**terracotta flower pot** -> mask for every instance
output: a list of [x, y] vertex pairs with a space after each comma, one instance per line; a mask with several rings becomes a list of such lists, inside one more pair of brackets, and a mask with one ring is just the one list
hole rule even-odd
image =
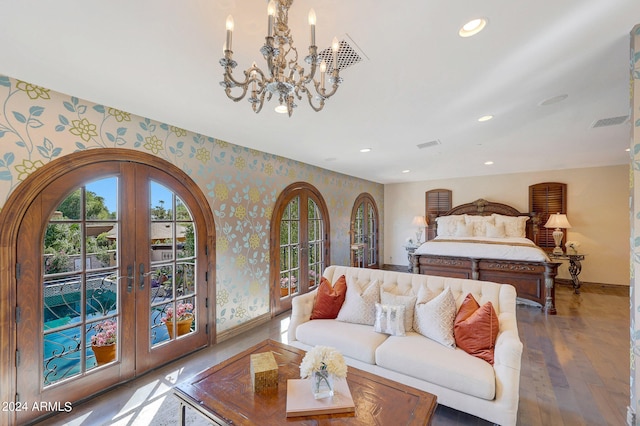
[[288, 288], [284, 287], [281, 287], [280, 290], [281, 297], [284, 297], [288, 295], [289, 293]]
[[94, 353], [97, 364], [102, 365], [114, 361], [116, 357], [116, 343], [111, 344], [103, 346], [98, 346], [92, 345], [92, 349]]
[[[193, 315], [189, 315], [186, 319], [177, 321], [176, 325], [177, 331], [177, 335], [180, 336], [189, 333], [190, 331], [193, 320]], [[173, 327], [171, 321], [165, 322], [168, 332], [170, 339], [174, 338], [173, 337]]]

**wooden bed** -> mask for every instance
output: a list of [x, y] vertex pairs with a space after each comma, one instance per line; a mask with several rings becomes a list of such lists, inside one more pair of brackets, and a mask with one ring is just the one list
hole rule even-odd
[[[520, 261], [484, 258], [476, 258], [418, 254], [413, 255], [413, 272], [421, 274], [463, 278], [510, 284], [516, 288], [518, 298], [534, 302], [542, 307], [547, 314], [556, 314], [555, 303], [555, 279], [559, 263], [543, 261]], [[489, 216], [494, 213], [507, 216], [528, 216], [526, 236], [536, 244], [539, 221], [535, 214], [523, 213], [512, 207], [504, 204], [490, 202], [482, 198], [473, 202], [455, 207], [444, 215], [472, 215]]]

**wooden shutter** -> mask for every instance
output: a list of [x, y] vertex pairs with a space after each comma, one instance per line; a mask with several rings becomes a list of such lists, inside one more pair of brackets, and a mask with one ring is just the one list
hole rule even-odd
[[436, 223], [435, 219], [452, 209], [452, 191], [444, 189], [434, 189], [426, 192], [426, 216], [429, 226], [427, 229], [426, 240], [430, 240], [436, 237]]
[[567, 185], [563, 183], [551, 182], [546, 183], [541, 183], [529, 186], [529, 212], [537, 214], [540, 219], [537, 241], [538, 246], [545, 248], [553, 248], [555, 245], [552, 235], [553, 229], [544, 228], [544, 225], [547, 221], [550, 214], [560, 213], [567, 214]]

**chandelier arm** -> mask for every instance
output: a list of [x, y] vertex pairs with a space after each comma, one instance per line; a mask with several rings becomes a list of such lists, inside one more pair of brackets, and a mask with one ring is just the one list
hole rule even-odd
[[325, 102], [325, 98], [321, 96], [318, 98], [320, 99], [319, 106], [317, 107], [313, 104], [313, 100], [312, 100], [314, 96], [313, 97], [309, 90], [306, 91], [307, 95], [308, 102], [311, 108], [316, 112], [318, 112], [322, 110], [324, 106]]

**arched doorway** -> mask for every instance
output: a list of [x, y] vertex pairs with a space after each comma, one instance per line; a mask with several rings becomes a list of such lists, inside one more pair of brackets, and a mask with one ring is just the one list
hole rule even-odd
[[377, 207], [375, 201], [371, 195], [367, 193], [362, 193], [355, 200], [351, 215], [351, 265], [356, 267], [375, 268], [379, 268], [379, 246], [378, 225], [379, 223]]
[[271, 238], [272, 256], [270, 268], [270, 280], [272, 288], [271, 307], [272, 314], [276, 315], [291, 308], [291, 298], [296, 295], [305, 293], [316, 288], [326, 265], [329, 265], [329, 216], [325, 201], [319, 191], [313, 186], [304, 182], [297, 182], [286, 187], [277, 199], [271, 224]]
[[[208, 324], [214, 323], [213, 303], [207, 303], [213, 293], [213, 243], [215, 236], [212, 216], [205, 198], [197, 186], [180, 169], [156, 157], [135, 151], [116, 149], [104, 149], [71, 154], [38, 170], [23, 183], [25, 191], [10, 196], [2, 225], [10, 234], [15, 250], [15, 277], [7, 290], [14, 296], [16, 318], [13, 343], [17, 361], [12, 386], [19, 401], [56, 403], [82, 399], [211, 343], [216, 338], [210, 334]], [[92, 349], [92, 343], [111, 343], [115, 340], [115, 359], [99, 362], [97, 350]], [[46, 413], [27, 411], [15, 414], [19, 424]], [[179, 314], [192, 320], [181, 336], [178, 327]]]

